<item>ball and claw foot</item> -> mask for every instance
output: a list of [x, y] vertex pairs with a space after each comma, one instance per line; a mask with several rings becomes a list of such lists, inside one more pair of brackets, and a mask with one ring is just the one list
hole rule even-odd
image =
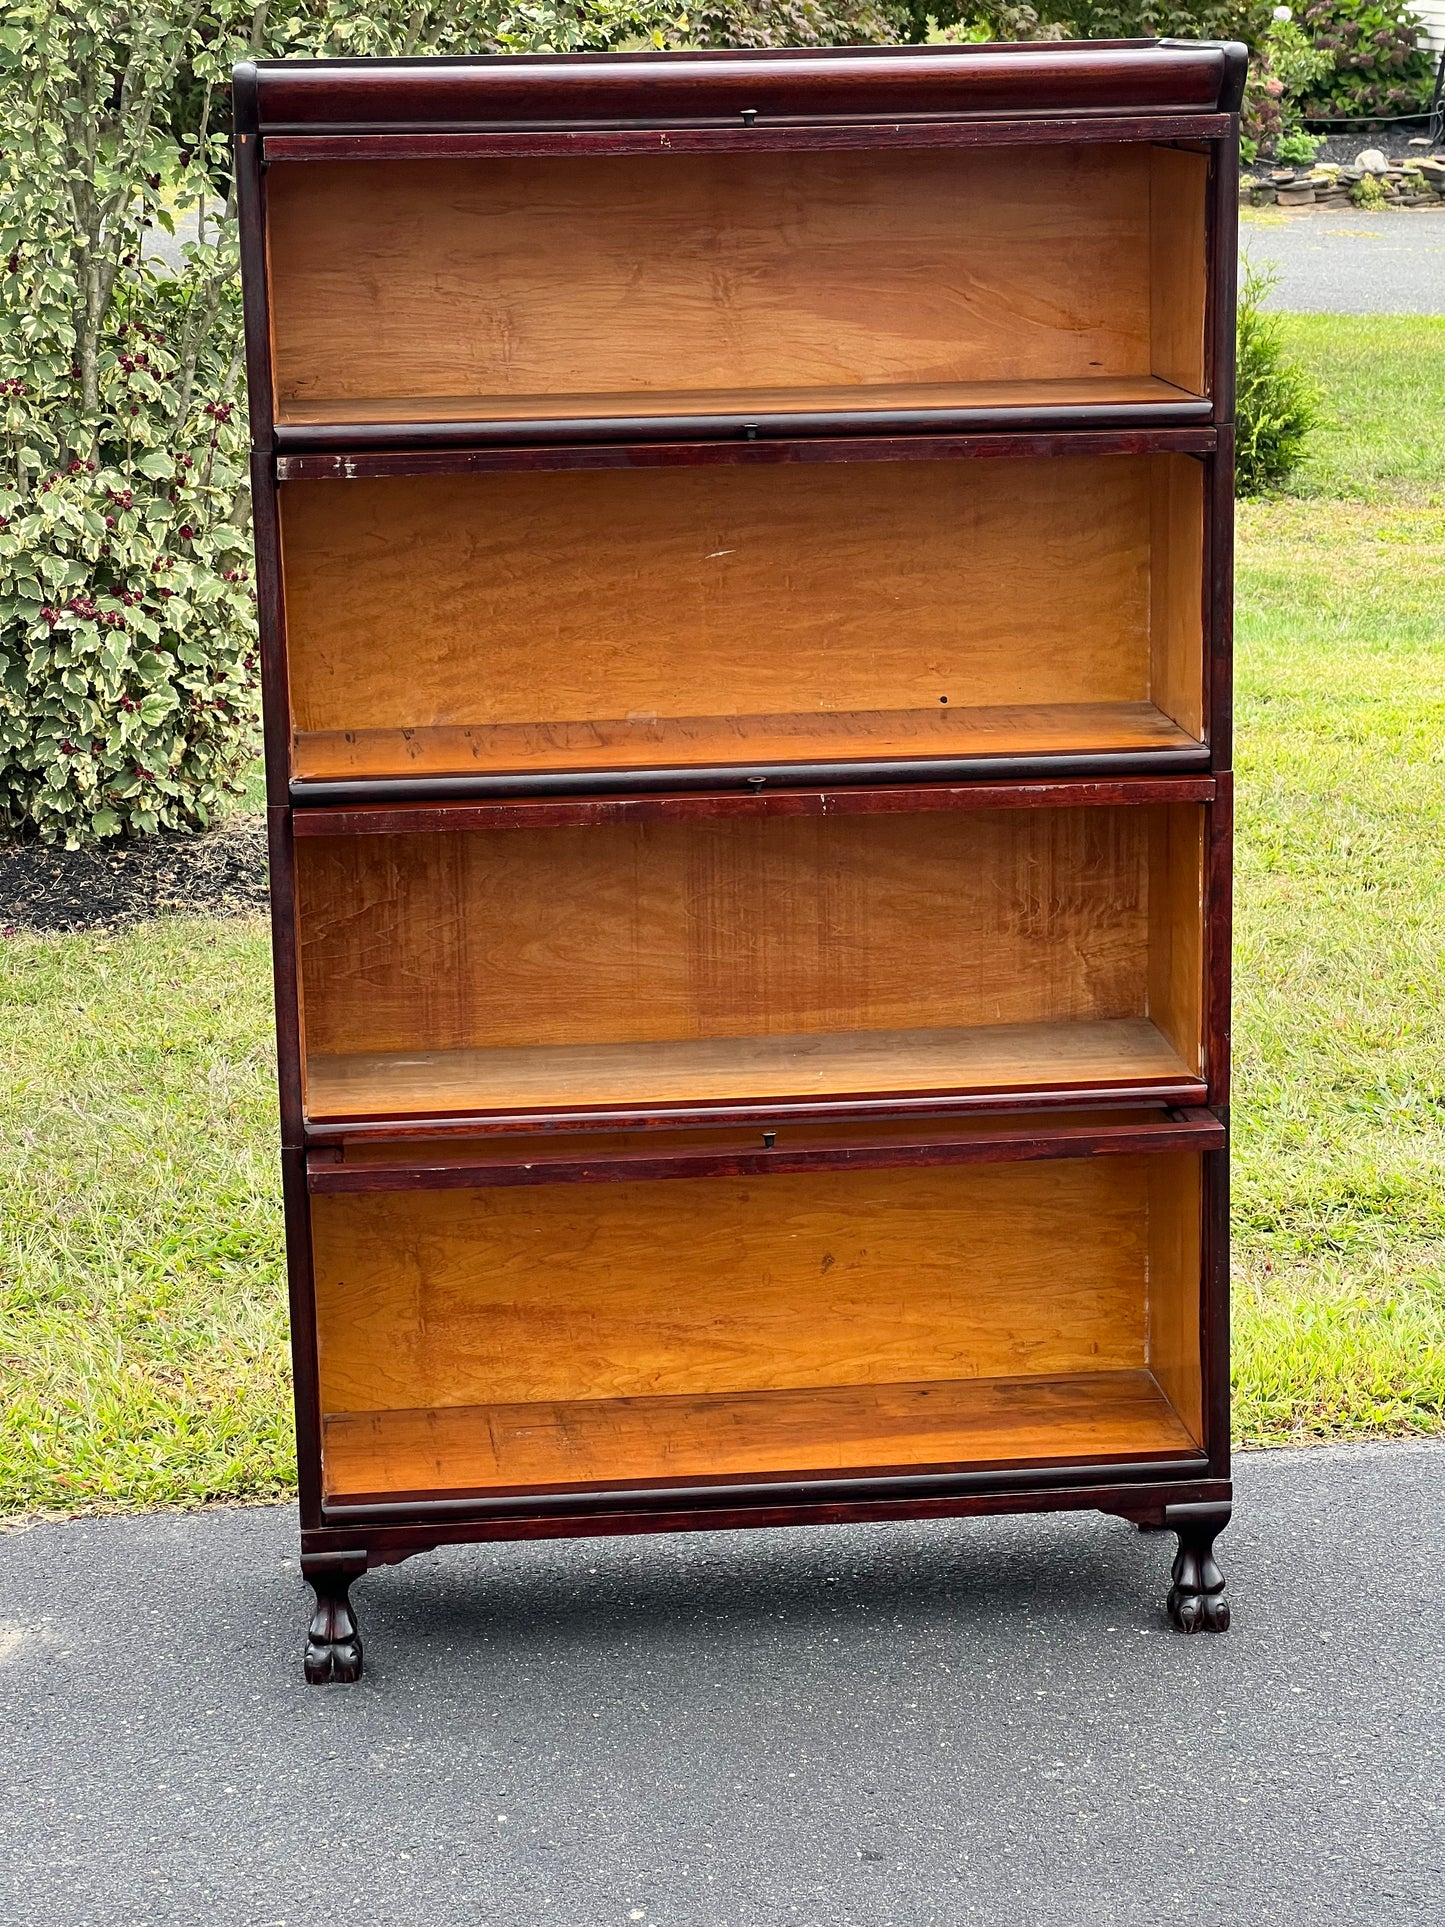
[[1220, 1519], [1193, 1520], [1175, 1525], [1180, 1545], [1172, 1568], [1172, 1584], [1167, 1603], [1168, 1616], [1176, 1629], [1188, 1635], [1199, 1631], [1224, 1632], [1230, 1624], [1230, 1608], [1224, 1596], [1225, 1580], [1212, 1550], [1215, 1537], [1227, 1521], [1227, 1515]]
[[305, 1678], [308, 1684], [347, 1683], [360, 1679], [363, 1668], [362, 1645], [347, 1591], [357, 1573], [323, 1570], [305, 1575], [316, 1594], [316, 1610], [309, 1627], [304, 1660]]

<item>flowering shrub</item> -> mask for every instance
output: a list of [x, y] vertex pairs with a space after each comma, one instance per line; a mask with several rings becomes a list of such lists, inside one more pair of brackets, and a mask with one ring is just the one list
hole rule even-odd
[[1420, 46], [1421, 21], [1405, 0], [1308, 0], [1303, 12], [1304, 26], [1317, 47], [1332, 57], [1332, 69], [1311, 87], [1301, 104], [1306, 119], [1385, 119], [1424, 112], [1428, 107], [1433, 80], [1431, 57]]
[[[1295, 23], [1289, 6], [1276, 6], [1269, 27], [1252, 52], [1241, 123], [1241, 146], [1245, 160], [1252, 161], [1259, 152], [1271, 153], [1282, 159], [1313, 160], [1315, 150], [1298, 152], [1302, 133], [1299, 101], [1305, 91], [1333, 70], [1334, 55], [1316, 47]], [[1283, 151], [1290, 142], [1296, 147], [1294, 155]]]
[[[0, 592], [0, 820], [13, 831], [68, 845], [126, 833], [205, 827], [238, 781], [254, 749], [257, 669], [249, 547], [237, 254], [229, 144], [229, 67], [240, 56], [600, 50], [625, 43], [789, 45], [896, 38], [904, 16], [880, 0], [715, 0], [692, 20], [678, 0], [528, 0], [521, 6], [433, 0], [298, 0], [280, 15], [264, 0], [0, 0]], [[189, 234], [178, 274], [147, 260], [146, 238], [185, 215]]]
[[8, 826], [71, 846], [93, 837], [207, 823], [247, 758], [256, 664], [247, 542], [233, 238], [203, 224], [180, 277], [156, 271], [142, 259], [146, 231], [170, 225], [175, 197], [210, 197], [202, 151], [182, 162], [161, 117], [188, 35], [162, 12], [131, 11], [123, 37], [105, 6], [37, 2], [0, 16], [0, 102], [8, 137], [0, 154], [0, 808]]

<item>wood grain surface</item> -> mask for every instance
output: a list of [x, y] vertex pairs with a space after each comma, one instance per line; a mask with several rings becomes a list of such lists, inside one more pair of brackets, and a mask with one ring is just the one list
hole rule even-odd
[[839, 755], [950, 754], [962, 733], [978, 733], [978, 754], [1036, 739], [1048, 747], [1159, 747], [1158, 709], [1196, 743], [1203, 731], [1199, 465], [1186, 456], [1063, 458], [1049, 460], [621, 470], [288, 483], [280, 489], [290, 685], [297, 775], [634, 765]]
[[950, 757], [1015, 756], [1195, 749], [1199, 742], [1151, 702], [1112, 702], [874, 711], [829, 711], [798, 714], [662, 717], [650, 712], [584, 722], [354, 729], [295, 734], [292, 773], [300, 781], [517, 771], [707, 768], [738, 764]]
[[352, 1136], [336, 1143], [313, 1144], [307, 1156], [307, 1188], [313, 1195], [374, 1190], [408, 1190], [472, 1185], [679, 1180], [690, 1177], [753, 1177], [818, 1169], [866, 1169], [1221, 1149], [1228, 1139], [1224, 1127], [1208, 1110], [1153, 1106], [996, 1112], [938, 1118], [876, 1118], [865, 1124], [785, 1122], [769, 1127], [727, 1124], [674, 1128], [653, 1124], [648, 1130], [571, 1131], [478, 1137]]
[[1150, 309], [1151, 369], [1155, 376], [1199, 394], [1206, 390], [1206, 354], [1207, 263], [1205, 211], [1211, 161], [1205, 154], [1155, 146], [1149, 150], [1150, 182]]
[[302, 984], [308, 1056], [651, 1043], [1147, 1018], [1154, 922], [1199, 914], [1197, 879], [1172, 894], [1169, 875], [1150, 876], [1172, 847], [1156, 807], [948, 811], [933, 815], [738, 818], [613, 822], [583, 829], [297, 839], [295, 852]]
[[1147, 1350], [1148, 1365], [1182, 1423], [1197, 1441], [1204, 1441], [1202, 1386], [1202, 1263], [1203, 1205], [1201, 1159], [1192, 1156], [1164, 1153], [1147, 1160], [1149, 1244], [1148, 1253]]
[[1144, 1367], [1150, 1254], [1149, 1155], [1100, 1159], [613, 1184], [326, 1195], [311, 1198], [323, 1410], [327, 1412], [456, 1404], [669, 1395]]
[[893, 1031], [866, 1030], [777, 1036], [416, 1052], [313, 1054], [308, 1063], [307, 1110], [312, 1120], [462, 1115], [549, 1109], [721, 1103], [742, 1100], [832, 1098], [879, 1093], [1058, 1091], [1178, 1085], [1194, 1071], [1155, 1023], [1142, 1018]]
[[893, 414], [906, 410], [1017, 410], [1032, 413], [1077, 405], [1096, 407], [1175, 403], [1199, 393], [1152, 375], [1097, 374], [1084, 376], [1003, 381], [975, 380], [936, 383], [874, 382], [835, 386], [560, 393], [298, 399], [277, 404], [278, 427], [388, 423], [455, 423], [582, 419], [638, 419], [716, 415], [768, 417], [832, 412]]
[[1197, 1449], [1147, 1370], [1048, 1379], [971, 1381], [695, 1398], [450, 1408], [381, 1414], [335, 1414], [326, 1421], [324, 1449], [328, 1499], [519, 1487], [941, 1466], [979, 1467], [1040, 1460], [1056, 1463], [1183, 1457]]
[[434, 396], [716, 390], [1150, 375], [1151, 161], [1147, 145], [1054, 147], [1044, 168], [1021, 167], [1012, 152], [981, 150], [698, 156], [614, 157], [588, 167], [562, 160], [416, 161], [395, 168], [322, 162], [275, 170], [267, 185], [275, 391], [281, 403]]

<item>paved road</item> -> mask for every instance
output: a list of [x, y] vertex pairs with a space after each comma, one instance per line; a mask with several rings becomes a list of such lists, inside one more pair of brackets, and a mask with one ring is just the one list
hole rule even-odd
[[1094, 1516], [456, 1549], [367, 1576], [357, 1588], [369, 1668], [358, 1687], [304, 1688], [298, 1675], [304, 1604], [286, 1508], [48, 1525], [0, 1538], [0, 1784], [5, 1788], [0, 1919], [14, 1927], [315, 1927], [323, 1921], [437, 1927], [1042, 1927], [1438, 1927], [1445, 1914], [1444, 1447], [1410, 1445], [1248, 1457], [1240, 1464], [1241, 1511], [1221, 1543], [1236, 1611], [1230, 1635], [1183, 1639], [1160, 1615], [1170, 1541]]
[[1257, 265], [1273, 264], [1282, 277], [1268, 304], [1277, 308], [1308, 312], [1445, 314], [1445, 208], [1370, 214], [1350, 208], [1288, 213], [1277, 210], [1241, 211], [1240, 248]]

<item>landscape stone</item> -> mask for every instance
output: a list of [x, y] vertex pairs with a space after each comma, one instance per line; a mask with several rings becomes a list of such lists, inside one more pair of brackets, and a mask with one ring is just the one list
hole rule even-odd
[[1389, 164], [1383, 152], [1377, 148], [1368, 148], [1361, 151], [1355, 158], [1355, 167], [1364, 171], [1375, 174], [1383, 174], [1387, 169]]

